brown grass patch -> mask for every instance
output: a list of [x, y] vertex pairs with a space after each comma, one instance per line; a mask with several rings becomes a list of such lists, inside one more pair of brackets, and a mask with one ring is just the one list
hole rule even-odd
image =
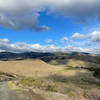
[[57, 71], [57, 70], [61, 70], [63, 68], [52, 66], [54, 65], [50, 65], [42, 61], [37, 59], [38, 60], [28, 60], [14, 61], [0, 61], [0, 72], [2, 72], [13, 73], [21, 76], [34, 77], [32, 76], [37, 77], [42, 77], [47, 76]]

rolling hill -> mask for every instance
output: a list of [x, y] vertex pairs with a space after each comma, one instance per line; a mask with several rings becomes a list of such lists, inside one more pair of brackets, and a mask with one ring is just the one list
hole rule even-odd
[[6, 78], [10, 75], [16, 75], [20, 78], [14, 82], [20, 87], [21, 85], [25, 90], [28, 86], [35, 93], [42, 95], [46, 100], [66, 100], [66, 98], [69, 98], [69, 100], [99, 100], [100, 96], [100, 56], [86, 53], [79, 53], [75, 52], [71, 53], [39, 53], [35, 52], [17, 53], [4, 52], [0, 53], [0, 72], [2, 77], [2, 73], [6, 73], [4, 77], [5, 78]]

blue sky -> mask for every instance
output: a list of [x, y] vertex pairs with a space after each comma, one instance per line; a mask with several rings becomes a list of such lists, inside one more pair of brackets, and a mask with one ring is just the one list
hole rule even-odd
[[44, 12], [40, 13], [39, 21], [40, 25], [45, 25], [50, 27], [50, 30], [43, 32], [38, 32], [27, 30], [21, 30], [23, 31], [17, 30], [17, 31], [9, 29], [1, 28], [0, 29], [1, 37], [4, 38], [9, 38], [10, 41], [14, 43], [16, 42], [20, 42], [19, 41], [21, 42], [32, 43], [30, 44], [34, 43], [38, 43], [45, 44], [45, 40], [51, 39], [55, 41], [59, 42], [59, 40], [63, 37], [69, 37], [75, 32], [82, 30], [82, 27], [83, 25], [73, 23], [71, 18], [63, 18], [63, 16], [61, 16], [57, 17], [52, 15], [53, 14], [48, 15]]
[[[99, 19], [100, 15], [100, 11], [98, 10], [100, 6], [100, 2], [98, 0], [92, 1], [94, 0], [85, 0], [81, 2], [81, 0], [70, 0], [55, 0], [47, 1], [49, 0], [44, 0], [44, 2], [41, 0], [22, 0], [20, 3], [20, 0], [6, 0], [6, 2], [2, 0], [0, 2], [0, 51], [21, 52], [35, 51], [48, 52], [53, 52], [57, 51], [66, 52], [72, 51], [81, 52], [100, 53], [100, 23]], [[6, 4], [7, 6], [8, 7], [2, 6]]]

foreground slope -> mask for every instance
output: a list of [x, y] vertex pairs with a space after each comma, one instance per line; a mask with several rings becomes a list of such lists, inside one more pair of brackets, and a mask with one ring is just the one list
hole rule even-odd
[[[24, 60], [17, 58], [17, 60], [11, 59], [14, 61], [0, 61], [0, 72], [2, 72], [13, 73], [18, 75], [21, 77], [20, 80], [14, 82], [14, 84], [21, 88], [25, 90], [28, 86], [34, 93], [44, 96], [42, 97], [46, 99], [44, 100], [100, 100], [100, 79], [99, 77], [95, 77], [94, 72], [99, 76], [100, 74], [97, 73], [100, 68], [100, 57], [95, 55], [81, 54], [63, 54], [57, 53], [59, 54], [44, 56], [43, 57], [44, 53], [40, 58], [38, 54], [38, 59], [33, 59]], [[88, 69], [92, 69], [94, 71], [92, 71]], [[31, 94], [32, 95], [33, 95], [32, 91]], [[30, 56], [33, 57], [33, 55]], [[96, 71], [95, 69], [96, 67]]]

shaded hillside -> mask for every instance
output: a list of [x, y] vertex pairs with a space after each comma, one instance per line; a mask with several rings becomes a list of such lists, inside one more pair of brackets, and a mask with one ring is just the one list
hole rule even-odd
[[0, 55], [0, 60], [5, 60], [3, 61], [10, 60], [16, 60], [27, 59], [31, 58], [30, 59], [34, 58], [38, 58], [45, 57], [46, 55], [46, 57], [50, 56], [54, 56], [54, 54], [50, 53], [44, 53], [32, 52], [18, 53], [5, 52], [1, 52]]
[[50, 62], [52, 60], [56, 60], [59, 66], [60, 63], [61, 64], [65, 64], [67, 60], [72, 59], [83, 61], [90, 62], [98, 64], [100, 64], [100, 56], [98, 55], [94, 55], [86, 53], [80, 53], [74, 52], [70, 53], [54, 53], [53, 57], [52, 55], [48, 57], [46, 56], [41, 59], [47, 62]]
[[[50, 62], [52, 60], [57, 60], [58, 61], [58, 64], [60, 64], [64, 63], [64, 60], [73, 59], [84, 61], [89, 62], [100, 64], [100, 55], [95, 55], [87, 53], [80, 53], [76, 52], [68, 53], [59, 53], [61, 52], [55, 53], [47, 53], [33, 52], [18, 53], [3, 52], [1, 52], [0, 55], [0, 60], [5, 60], [3, 61], [12, 60], [17, 60], [28, 59], [32, 59], [37, 58], [42, 60], [46, 62]], [[63, 60], [63, 62], [61, 61], [60, 63], [58, 60]]]

